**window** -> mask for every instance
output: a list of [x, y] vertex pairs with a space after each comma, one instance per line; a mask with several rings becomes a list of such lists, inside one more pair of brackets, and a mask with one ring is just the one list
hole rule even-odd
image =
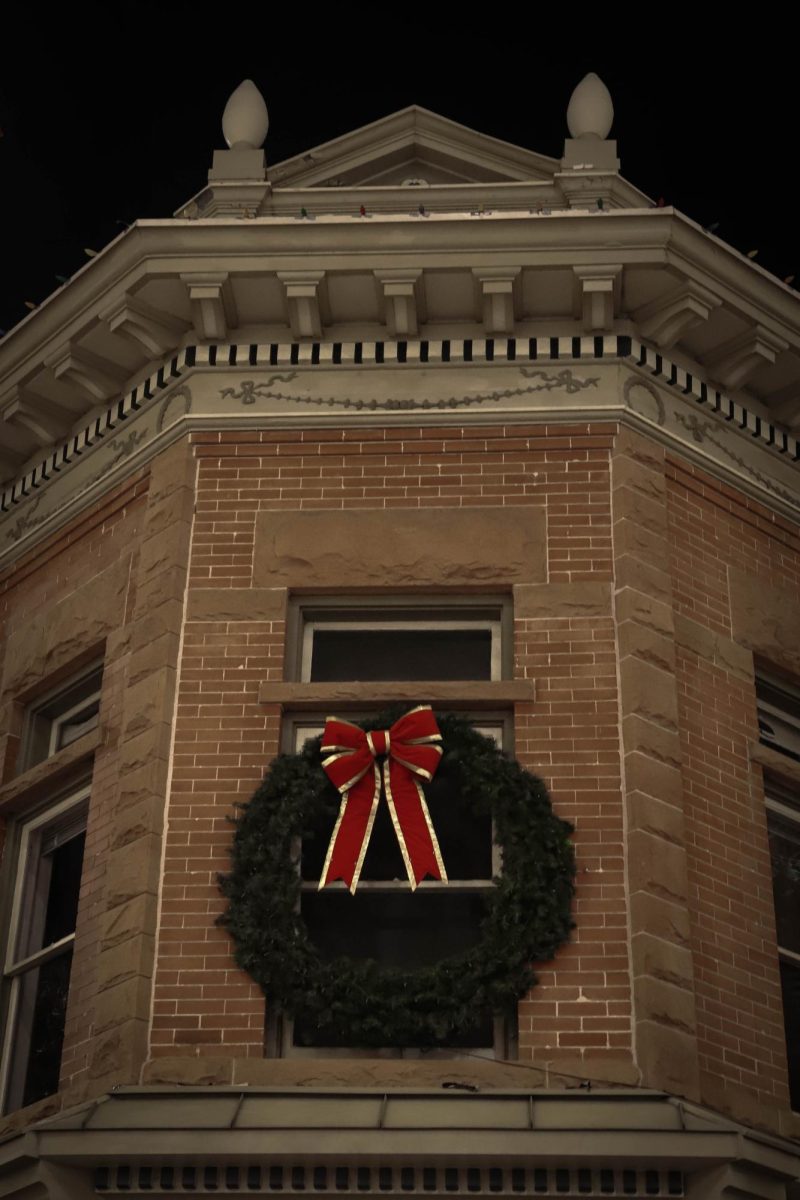
[[83, 788], [18, 826], [10, 922], [3, 974], [6, 987], [6, 1018], [2, 1083], [4, 1111], [15, 1110], [57, 1091], [84, 850], [88, 788]]
[[[412, 895], [385, 798], [381, 798], [356, 894], [352, 897], [342, 881], [317, 890], [333, 826], [304, 841], [300, 850], [301, 910], [313, 941], [326, 958], [341, 954], [374, 958], [385, 966], [414, 966], [432, 962], [475, 943], [484, 910], [484, 899], [500, 866], [489, 814], [479, 818], [465, 809], [453, 784], [437, 776], [424, 788], [448, 876], [447, 884], [425, 879]], [[359, 607], [323, 601], [296, 608], [290, 630], [296, 651], [295, 672], [301, 681], [312, 683], [363, 681], [379, 682], [492, 680], [508, 673], [510, 607], [502, 601], [456, 604], [382, 602], [371, 598]], [[300, 1015], [272, 1032], [272, 1049], [279, 1053], [353, 1052], [345, 1047], [321, 1042]], [[474, 1028], [458, 1043], [441, 1047], [445, 1050], [469, 1049], [487, 1055], [508, 1053], [505, 1025], [488, 1013], [477, 1013]], [[286, 724], [286, 749], [295, 751], [322, 731], [326, 714], [298, 714]], [[507, 741], [511, 722], [506, 714], [481, 712], [474, 726], [501, 744]], [[366, 719], [368, 712], [342, 714], [350, 720]], [[387, 1052], [416, 1053], [387, 1046]], [[386, 688], [387, 705], [392, 698], [392, 686]]]
[[800, 795], [777, 780], [767, 777], [765, 784], [769, 840], [772, 865], [773, 885], [788, 1061], [791, 1107], [800, 1111], [800, 921], [797, 916], [800, 912]]
[[757, 709], [760, 737], [762, 743], [800, 762], [800, 691], [781, 679], [765, 674], [759, 674], [756, 678]]
[[22, 760], [23, 770], [46, 759], [72, 743], [97, 726], [99, 717], [102, 665], [95, 664], [68, 685], [40, 700], [28, 710], [24, 735]]

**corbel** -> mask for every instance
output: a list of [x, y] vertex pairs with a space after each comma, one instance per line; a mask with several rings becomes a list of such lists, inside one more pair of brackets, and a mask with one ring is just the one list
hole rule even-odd
[[102, 402], [119, 392], [129, 373], [127, 369], [108, 359], [75, 344], [70, 344], [47, 359], [47, 365], [52, 369], [56, 379], [62, 380], [89, 394], [94, 400]]
[[573, 266], [574, 287], [573, 310], [575, 318], [580, 321], [587, 332], [600, 332], [612, 329], [615, 318], [619, 314], [622, 280], [622, 265], [617, 265]]
[[473, 268], [472, 272], [478, 294], [478, 305], [485, 332], [490, 335], [499, 334], [512, 335], [517, 314], [521, 276], [521, 268]]
[[181, 280], [186, 284], [191, 304], [194, 328], [200, 340], [213, 341], [224, 340], [230, 328], [235, 328], [239, 322], [230, 278], [227, 272], [191, 273], [181, 274]]
[[10, 426], [15, 426], [33, 439], [36, 448], [46, 447], [66, 436], [75, 420], [75, 414], [53, 401], [31, 393], [17, 386], [7, 393], [0, 408], [0, 413], [4, 421]]
[[156, 308], [135, 297], [126, 294], [123, 298], [107, 309], [100, 316], [106, 322], [110, 331], [118, 334], [147, 354], [148, 358], [161, 358], [178, 345], [188, 326], [183, 320]]
[[743, 386], [763, 366], [774, 363], [778, 355], [789, 347], [786, 341], [762, 326], [758, 325], [727, 342], [704, 357], [703, 364], [710, 378], [727, 390], [735, 391]]
[[670, 348], [692, 329], [708, 320], [711, 312], [722, 304], [720, 298], [697, 282], [688, 280], [664, 296], [642, 306], [632, 313], [632, 318], [642, 337], [662, 349]]
[[423, 273], [421, 269], [390, 269], [373, 271], [376, 282], [381, 319], [392, 336], [400, 340], [417, 337], [420, 322], [425, 320]]
[[294, 338], [319, 339], [322, 335], [325, 302], [324, 281], [325, 271], [298, 271], [277, 272], [278, 278], [284, 286], [290, 327]]

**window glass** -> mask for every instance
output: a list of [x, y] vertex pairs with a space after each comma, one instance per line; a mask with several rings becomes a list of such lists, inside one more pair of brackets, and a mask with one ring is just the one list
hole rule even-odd
[[769, 840], [771, 857], [778, 943], [782, 948], [800, 954], [800, 820], [794, 820], [772, 809], [768, 814]]
[[800, 961], [796, 962], [789, 959], [782, 959], [780, 964], [785, 1028], [788, 1062], [790, 1097], [791, 1108], [800, 1112]]
[[33, 705], [28, 711], [20, 769], [26, 769], [44, 760], [76, 741], [98, 725], [103, 665], [96, 665], [71, 683]]
[[756, 679], [757, 710], [761, 742], [800, 762], [800, 691], [781, 680], [760, 674]]
[[86, 789], [28, 822], [21, 829], [15, 877], [9, 948], [4, 971], [8, 997], [4, 1060], [5, 1110], [14, 1110], [55, 1092], [58, 1086], [70, 974], [84, 851], [87, 794]]
[[489, 629], [371, 629], [367, 628], [331, 629], [322, 627], [314, 631], [310, 679], [314, 681], [391, 680], [470, 680], [491, 678], [492, 635]]

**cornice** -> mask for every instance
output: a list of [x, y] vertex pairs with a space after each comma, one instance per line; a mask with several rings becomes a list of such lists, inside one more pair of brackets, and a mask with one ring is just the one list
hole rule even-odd
[[[662, 354], [627, 336], [600, 335], [579, 337], [453, 339], [335, 343], [218, 344], [184, 348], [3, 491], [0, 500], [0, 560], [13, 558], [45, 533], [49, 533], [175, 438], [193, 429], [296, 428], [397, 424], [478, 425], [613, 419], [633, 424], [793, 521], [800, 519], [800, 478], [791, 469], [800, 459], [798, 441]], [[390, 398], [403, 390], [402, 373], [422, 368], [441, 371], [457, 367], [458, 383], [426, 384], [425, 395], [406, 400]], [[353, 372], [392, 371], [397, 384], [385, 399], [361, 398], [353, 393]], [[184, 382], [196, 373], [222, 375], [229, 386], [217, 391], [218, 401], [202, 411]], [[598, 380], [586, 376], [593, 365], [628, 367], [630, 375], [595, 401]], [[294, 378], [311, 378], [308, 372], [324, 374], [323, 394], [291, 391]], [[477, 394], [465, 386], [463, 371], [480, 370]], [[517, 367], [513, 380], [504, 374], [493, 388], [486, 372]], [[89, 469], [95, 451], [106, 442], [110, 449]], [[63, 491], [72, 470], [85, 461], [72, 486]], [[58, 503], [40, 502], [57, 486]], [[347, 386], [334, 383], [337, 373], [346, 377]], [[669, 415], [665, 396], [674, 395]], [[148, 415], [146, 429], [136, 417]]]

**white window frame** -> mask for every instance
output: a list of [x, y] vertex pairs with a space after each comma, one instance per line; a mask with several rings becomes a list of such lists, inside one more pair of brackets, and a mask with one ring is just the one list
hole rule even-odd
[[[31, 703], [26, 710], [20, 768], [24, 771], [50, 758], [64, 748], [59, 742], [64, 727], [75, 715], [95, 704], [100, 705], [102, 689], [102, 675], [104, 664], [102, 659], [90, 664], [72, 677]], [[94, 675], [98, 676], [97, 686], [85, 696], [66, 707], [60, 707], [62, 699], [65, 704], [71, 692], [86, 684]], [[70, 745], [97, 726], [99, 719], [99, 710], [94, 720], [83, 732], [65, 745]]]
[[66, 745], [70, 745], [81, 736], [88, 732], [97, 725], [100, 713], [94, 714], [95, 719], [84, 731], [63, 745], [59, 744], [64, 726], [68, 724], [76, 715], [100, 702], [101, 690], [99, 686], [94, 692], [70, 708], [52, 719], [50, 734], [49, 750], [48, 757], [52, 756]]
[[13, 889], [3, 969], [3, 982], [7, 995], [5, 1007], [5, 1028], [3, 1036], [2, 1065], [0, 1069], [0, 1111], [6, 1112], [12, 1075], [19, 1064], [21, 1051], [25, 1057], [25, 1071], [30, 1045], [18, 1044], [19, 995], [23, 976], [62, 954], [75, 943], [75, 931], [53, 943], [23, 957], [17, 957], [16, 948], [21, 942], [26, 923], [34, 916], [26, 908], [27, 892], [31, 882], [31, 871], [38, 869], [40, 856], [36, 848], [36, 840], [45, 827], [58, 821], [73, 809], [88, 808], [90, 785], [86, 784], [56, 803], [45, 808], [22, 824], [15, 856]]

